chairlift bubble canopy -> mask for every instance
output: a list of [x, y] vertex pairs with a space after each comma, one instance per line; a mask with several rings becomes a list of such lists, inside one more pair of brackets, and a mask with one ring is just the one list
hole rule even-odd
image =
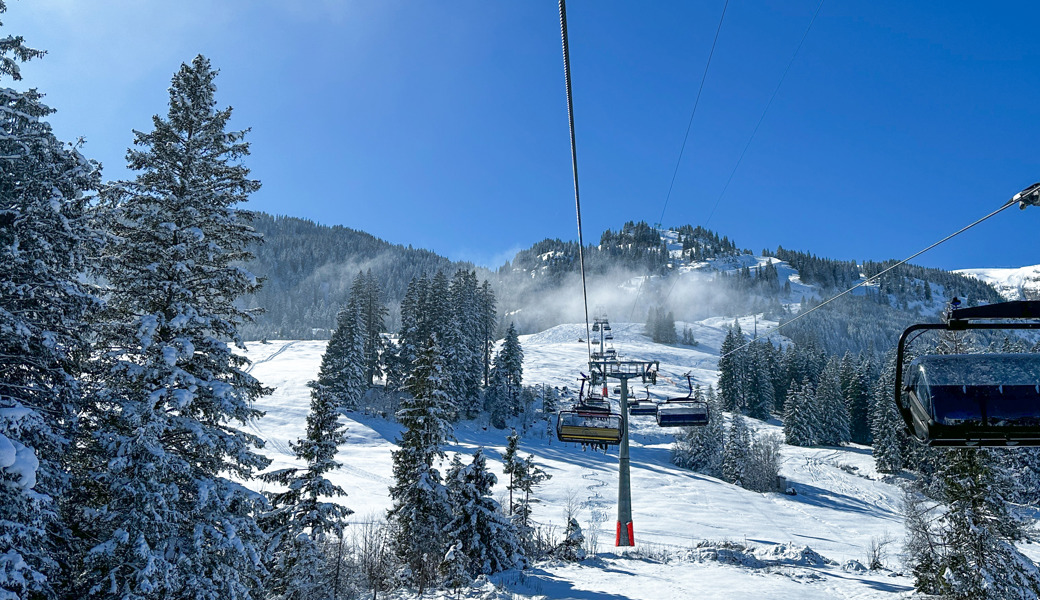
[[913, 360], [903, 372], [904, 351], [910, 334], [920, 330], [1015, 329], [1040, 329], [1040, 301], [1018, 301], [952, 311], [949, 323], [913, 325], [904, 332], [897, 348], [896, 403], [909, 431], [920, 443], [935, 446], [1040, 446], [1040, 353], [998, 353], [927, 355]]

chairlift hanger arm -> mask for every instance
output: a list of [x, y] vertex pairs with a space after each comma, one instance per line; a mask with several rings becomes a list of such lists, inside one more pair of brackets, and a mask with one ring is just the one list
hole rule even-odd
[[1033, 184], [1015, 195], [1010, 201], [1009, 203], [1018, 202], [1020, 209], [1024, 210], [1028, 206], [1040, 206], [1040, 182]]

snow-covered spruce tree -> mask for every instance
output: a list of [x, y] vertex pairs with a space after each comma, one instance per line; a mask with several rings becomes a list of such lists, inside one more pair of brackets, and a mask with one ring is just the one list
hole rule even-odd
[[510, 323], [505, 336], [502, 347], [494, 360], [494, 369], [501, 370], [508, 390], [510, 407], [513, 417], [520, 413], [520, 397], [522, 385], [523, 365], [524, 356], [514, 324]]
[[745, 351], [745, 372], [743, 377], [746, 392], [746, 413], [749, 417], [761, 420], [767, 420], [773, 411], [775, 402], [773, 380], [770, 367], [769, 353], [772, 347], [762, 343], [756, 343], [749, 346]]
[[413, 278], [409, 283], [401, 303], [401, 324], [399, 332], [398, 352], [399, 357], [395, 365], [404, 372], [393, 375], [403, 381], [417, 357], [422, 346], [433, 332], [424, 312], [429, 288], [429, 280], [424, 276]]
[[909, 502], [906, 513], [908, 534], [908, 562], [914, 573], [919, 591], [959, 600], [1033, 599], [1040, 595], [1040, 569], [1018, 550], [1013, 542], [1023, 539], [1023, 524], [1008, 508], [1004, 493], [1013, 486], [999, 467], [993, 450], [982, 448], [947, 449], [939, 478], [942, 483], [942, 502], [947, 509], [933, 515], [921, 510], [922, 502]]
[[495, 340], [495, 332], [497, 324], [496, 295], [486, 279], [481, 285], [478, 295], [478, 310], [476, 315], [481, 343], [481, 348], [484, 386], [488, 385], [492, 358], [492, 352]]
[[871, 402], [870, 393], [870, 384], [867, 378], [866, 367], [862, 359], [854, 359], [850, 353], [846, 353], [841, 360], [840, 367], [840, 385], [849, 415], [849, 422], [850, 440], [855, 443], [862, 444], [871, 444], [871, 434], [869, 418], [869, 409]]
[[903, 467], [904, 446], [906, 442], [905, 425], [894, 402], [893, 395], [895, 372], [895, 359], [894, 355], [887, 360], [875, 387], [871, 415], [871, 425], [873, 441], [873, 456], [877, 470], [883, 473], [898, 473]]
[[480, 324], [480, 293], [475, 272], [459, 269], [453, 276], [449, 286], [450, 300], [454, 330], [458, 333], [459, 342], [456, 349], [455, 377], [458, 394], [456, 400], [462, 417], [473, 418], [480, 412], [480, 390], [483, 380], [483, 341]]
[[372, 386], [376, 377], [383, 376], [381, 359], [385, 344], [382, 335], [385, 328], [385, 319], [388, 313], [388, 309], [383, 302], [382, 293], [378, 280], [369, 269], [364, 275], [362, 288], [361, 303], [364, 337], [364, 364], [365, 376], [368, 386]]
[[709, 408], [709, 417], [708, 424], [704, 426], [683, 428], [676, 436], [672, 451], [672, 460], [674, 464], [697, 472], [716, 477], [720, 476], [725, 445], [725, 430], [723, 413], [713, 388], [709, 386], [707, 393], [702, 393], [699, 386], [695, 386], [694, 398], [706, 401]]
[[587, 556], [584, 548], [585, 538], [581, 529], [576, 519], [571, 517], [568, 521], [563, 540], [553, 551], [553, 556], [562, 560], [574, 562], [584, 560]]
[[804, 380], [800, 383], [795, 383], [790, 386], [785, 404], [784, 417], [784, 428], [785, 442], [790, 445], [805, 446], [815, 445], [817, 438], [817, 419], [814, 413], [814, 392], [808, 380]]
[[497, 429], [504, 429], [511, 412], [511, 399], [509, 386], [502, 370], [492, 367], [490, 382], [484, 391], [484, 409], [488, 416], [489, 424]]
[[780, 471], [781, 454], [780, 450], [782, 443], [780, 436], [773, 434], [754, 436], [751, 446], [750, 459], [741, 482], [741, 486], [752, 491], [762, 492], [781, 491], [777, 489], [778, 476]]
[[345, 518], [354, 512], [337, 502], [329, 502], [322, 499], [346, 496], [345, 491], [324, 476], [341, 465], [335, 458], [339, 446], [346, 441], [343, 424], [339, 420], [341, 406], [338, 398], [312, 386], [310, 411], [307, 418], [306, 436], [290, 444], [297, 459], [305, 462], [307, 467], [276, 470], [261, 476], [264, 481], [286, 487], [284, 491], [268, 492], [271, 508], [260, 522], [271, 537], [265, 557], [269, 572], [266, 589], [279, 598], [298, 600], [325, 598], [334, 586], [331, 575], [327, 570], [323, 548], [333, 536], [341, 538]]
[[816, 444], [838, 446], [850, 442], [850, 419], [846, 404], [842, 394], [840, 373], [838, 360], [832, 358], [822, 372], [812, 400], [812, 412], [816, 417], [818, 424], [816, 431]]
[[[44, 118], [52, 113], [35, 90], [23, 92], [0, 86], [0, 598], [51, 598], [64, 584], [59, 579], [58, 565], [66, 561], [68, 549], [58, 544], [71, 536], [62, 529], [58, 503], [68, 498], [71, 440], [76, 417], [81, 411], [81, 395], [76, 377], [85, 354], [85, 321], [99, 303], [78, 276], [84, 271], [85, 239], [90, 235], [84, 212], [87, 194], [99, 187], [97, 166], [57, 139]], [[41, 56], [44, 52], [28, 48], [19, 36], [0, 37], [0, 79], [20, 80], [19, 62]], [[4, 1], [0, 0], [0, 15], [6, 10]]]
[[463, 553], [460, 542], [454, 541], [449, 548], [438, 568], [441, 575], [443, 577], [444, 585], [455, 592], [457, 599], [460, 595], [460, 589], [472, 581], [472, 577], [467, 569], [468, 557]]
[[519, 443], [520, 437], [514, 428], [507, 438], [507, 443], [506, 448], [502, 456], [503, 468], [503, 473], [510, 478], [506, 488], [509, 492], [509, 504], [507, 510], [507, 515], [513, 515], [515, 506], [513, 496], [513, 492], [516, 487], [515, 481], [523, 467], [522, 460], [519, 454]]
[[435, 461], [444, 457], [441, 446], [451, 434], [450, 416], [454, 410], [445, 391], [444, 367], [439, 346], [432, 335], [421, 349], [406, 383], [409, 396], [404, 399], [396, 417], [404, 428], [398, 443], [399, 449], [392, 452], [394, 484], [390, 489], [392, 505], [388, 512], [392, 549], [406, 569], [405, 583], [417, 586], [420, 593], [435, 581], [439, 559], [448, 549], [443, 529], [451, 519], [449, 498], [439, 472], [434, 466]]
[[482, 574], [490, 574], [515, 567], [522, 558], [518, 540], [514, 528], [491, 495], [492, 488], [496, 481], [495, 475], [488, 470], [482, 447], [478, 448], [469, 465], [463, 465], [457, 453], [446, 476], [446, 481], [453, 518], [446, 528], [447, 538], [457, 540], [457, 550], [466, 557], [466, 571], [473, 577]]
[[748, 464], [751, 456], [751, 436], [743, 416], [738, 413], [732, 413], [731, 422], [726, 441], [723, 458], [722, 471], [722, 479], [730, 483], [741, 485]]
[[533, 455], [528, 455], [525, 459], [519, 460], [511, 482], [515, 500], [515, 508], [512, 514], [512, 521], [526, 556], [534, 556], [539, 550], [535, 547], [534, 530], [529, 519], [532, 511], [531, 505], [538, 500], [531, 498], [534, 489], [546, 480], [551, 479], [551, 475], [535, 464]]
[[94, 493], [83, 512], [84, 538], [95, 543], [84, 558], [79, 596], [103, 598], [256, 598], [265, 572], [261, 560], [266, 539], [256, 520], [266, 503], [263, 496], [230, 479], [249, 480], [270, 461], [257, 452], [263, 440], [235, 428], [261, 417], [253, 402], [270, 391], [243, 369], [249, 361], [233, 352], [230, 344], [244, 348], [237, 327], [252, 316], [235, 306], [236, 299], [259, 288], [258, 279], [237, 265], [251, 257], [248, 248], [259, 239], [250, 225], [252, 214], [236, 207], [260, 186], [238, 160], [249, 152], [243, 131], [225, 131], [232, 109], [216, 109], [214, 78], [218, 74], [200, 54], [172, 77], [168, 117], [153, 116], [153, 132], [135, 132], [135, 147], [127, 152], [128, 168], [140, 172], [134, 180], [109, 185], [100, 209], [111, 238], [97, 264], [97, 277], [108, 284], [108, 310], [101, 330], [100, 360], [108, 368], [85, 416], [91, 427], [94, 468], [89, 484]]
[[[367, 388], [364, 359], [365, 337], [361, 296], [353, 292], [347, 304], [338, 314], [336, 327], [327, 345], [322, 360], [317, 380], [307, 383], [312, 390], [312, 395], [322, 395], [340, 411], [358, 409]], [[364, 281], [360, 273], [355, 279], [351, 290], [360, 292]]]
[[718, 384], [718, 396], [723, 409], [728, 412], [741, 412], [745, 411], [744, 400], [744, 391], [745, 384], [742, 378], [743, 372], [744, 354], [735, 350], [743, 345], [743, 337], [740, 330], [739, 323], [735, 323], [734, 327], [729, 329], [720, 349], [720, 358], [718, 362], [719, 379]]
[[455, 314], [449, 314], [447, 322], [442, 324], [441, 333], [437, 334], [442, 351], [444, 370], [445, 391], [452, 400], [455, 408], [450, 416], [452, 422], [458, 421], [461, 414], [458, 409], [464, 409], [469, 406], [469, 401], [465, 396], [466, 392], [465, 388], [467, 351], [461, 321]]

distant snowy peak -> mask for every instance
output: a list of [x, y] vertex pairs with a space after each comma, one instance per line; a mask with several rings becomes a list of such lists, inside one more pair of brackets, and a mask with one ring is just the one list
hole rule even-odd
[[968, 276], [974, 277], [992, 286], [1007, 300], [1040, 300], [1040, 265], [1018, 268], [982, 268], [958, 270], [954, 272]]

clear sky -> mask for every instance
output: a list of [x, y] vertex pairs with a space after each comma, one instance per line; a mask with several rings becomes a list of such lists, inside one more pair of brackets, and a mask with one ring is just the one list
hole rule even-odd
[[[235, 108], [231, 126], [251, 129], [252, 156], [245, 162], [264, 184], [249, 207], [364, 230], [382, 238], [495, 267], [517, 250], [547, 237], [576, 238], [557, 4], [547, 0], [319, 0], [280, 2], [268, 0], [9, 0], [0, 35], [17, 34], [50, 54], [23, 67], [25, 85], [37, 86], [57, 112], [50, 120], [62, 139], [86, 138], [85, 154], [102, 162], [106, 179], [126, 178], [124, 155], [134, 129], [151, 130], [150, 115], [166, 113], [168, 81], [180, 64], [203, 52], [219, 70], [218, 102]], [[779, 245], [844, 260], [903, 258], [998, 207], [1015, 192], [1040, 179], [1040, 37], [1030, 28], [1040, 20], [1040, 2], [826, 0], [737, 171], [733, 170], [820, 0], [731, 0], [663, 223], [705, 225], [755, 251]], [[571, 0], [568, 6], [579, 163], [586, 242], [630, 219], [658, 222], [724, 0], [658, 2]], [[1040, 264], [1040, 209], [1013, 208], [914, 261], [947, 269]]]

